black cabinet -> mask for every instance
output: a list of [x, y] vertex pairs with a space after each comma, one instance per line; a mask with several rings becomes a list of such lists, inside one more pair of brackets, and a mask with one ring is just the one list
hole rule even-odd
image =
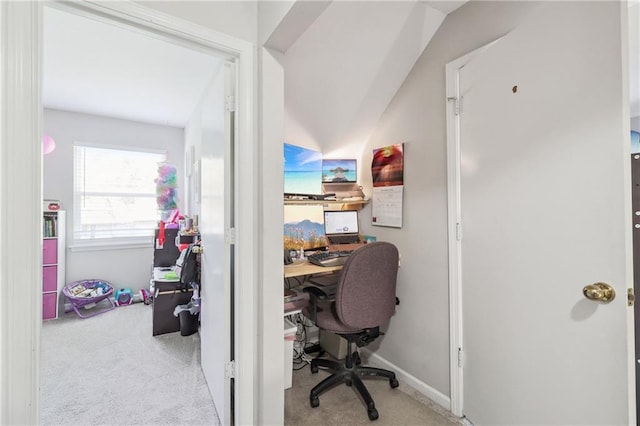
[[161, 248], [157, 244], [159, 232], [159, 229], [156, 229], [154, 235], [154, 244], [153, 267], [167, 267], [174, 266], [180, 254], [178, 247], [176, 245], [176, 240], [179, 230], [177, 229], [165, 229], [165, 241]]
[[153, 306], [153, 336], [180, 331], [180, 324], [179, 317], [174, 316], [174, 311], [177, 305], [181, 305], [188, 304], [193, 296], [193, 289], [189, 289], [185, 291], [180, 290], [180, 282], [162, 282], [156, 281], [155, 286]]

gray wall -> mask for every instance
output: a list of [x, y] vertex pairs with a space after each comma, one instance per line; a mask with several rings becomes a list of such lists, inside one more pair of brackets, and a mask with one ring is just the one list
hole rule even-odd
[[117, 147], [166, 150], [168, 155], [168, 161], [177, 166], [179, 198], [183, 196], [183, 154], [184, 138], [182, 129], [49, 109], [45, 109], [43, 127], [45, 133], [50, 135], [56, 140], [56, 149], [50, 154], [44, 156], [43, 177], [44, 198], [61, 200], [62, 207], [67, 213], [67, 233], [66, 282], [91, 278], [100, 278], [108, 281], [116, 287], [129, 287], [135, 292], [144, 287], [148, 287], [153, 250], [150, 236], [149, 247], [75, 251], [69, 248], [72, 244], [73, 206], [73, 143], [80, 142], [107, 145]]
[[[537, 4], [531, 2], [471, 2], [448, 16], [384, 113], [364, 150], [363, 165], [371, 164], [372, 149], [392, 143], [405, 142], [405, 186], [402, 229], [370, 226], [370, 206], [361, 212], [361, 222], [365, 233], [397, 244], [401, 254], [401, 263], [397, 293], [401, 303], [389, 325], [388, 332], [378, 344], [377, 354], [444, 395], [449, 396], [449, 328], [446, 153], [445, 64], [507, 33], [525, 19], [527, 15]], [[371, 187], [371, 173], [364, 173], [363, 182], [367, 188]]]

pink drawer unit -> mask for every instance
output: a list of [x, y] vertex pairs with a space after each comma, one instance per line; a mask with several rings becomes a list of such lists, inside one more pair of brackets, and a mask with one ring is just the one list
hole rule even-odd
[[43, 266], [43, 291], [46, 292], [53, 291], [57, 291], [57, 266]]
[[56, 318], [57, 298], [57, 293], [47, 293], [43, 295], [43, 306], [42, 313], [43, 319], [51, 319]]
[[45, 239], [43, 242], [43, 264], [57, 264], [57, 239]]

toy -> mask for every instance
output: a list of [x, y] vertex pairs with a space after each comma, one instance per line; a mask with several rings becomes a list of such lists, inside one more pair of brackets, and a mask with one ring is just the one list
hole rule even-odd
[[131, 289], [127, 288], [122, 288], [124, 289], [118, 289], [115, 293], [114, 297], [115, 301], [118, 306], [128, 305], [132, 304], [133, 300], [133, 295]]
[[[86, 318], [94, 316], [115, 308], [115, 303], [109, 298], [113, 293], [113, 288], [106, 280], [90, 279], [88, 280], [76, 281], [68, 284], [63, 287], [63, 293], [70, 302], [73, 309], [80, 318]], [[106, 309], [98, 310], [88, 315], [83, 315], [79, 308], [91, 309], [104, 299], [111, 305]]]
[[145, 305], [149, 305], [151, 302], [151, 296], [150, 292], [145, 289], [141, 289], [140, 291], [140, 295], [141, 299]]

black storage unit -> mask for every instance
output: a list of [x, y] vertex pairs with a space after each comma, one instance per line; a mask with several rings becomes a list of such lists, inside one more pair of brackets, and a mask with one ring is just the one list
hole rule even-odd
[[174, 316], [174, 309], [179, 305], [188, 304], [193, 295], [193, 289], [189, 289], [185, 291], [180, 290], [180, 282], [170, 282], [154, 281], [155, 290], [153, 304], [153, 336], [167, 333], [176, 332], [181, 330], [181, 325], [179, 317]]
[[176, 240], [179, 230], [177, 229], [165, 229], [165, 241], [163, 247], [158, 249], [156, 244], [158, 237], [159, 229], [156, 229], [154, 233], [154, 244], [153, 267], [167, 267], [174, 266], [180, 254], [178, 247], [176, 245]]

